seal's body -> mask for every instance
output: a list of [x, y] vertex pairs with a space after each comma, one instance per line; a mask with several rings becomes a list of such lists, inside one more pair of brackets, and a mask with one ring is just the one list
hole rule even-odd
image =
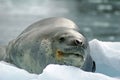
[[29, 72], [38, 74], [42, 72], [45, 67], [49, 64], [57, 64], [74, 66], [78, 67], [86, 71], [95, 71], [95, 65], [90, 55], [89, 46], [87, 41], [85, 37], [80, 33], [79, 34], [78, 28], [73, 22], [67, 19], [63, 18], [48, 18], [43, 20], [42, 20], [35, 23], [30, 26], [26, 29], [14, 40], [10, 42], [6, 50], [7, 54], [6, 61], [7, 61], [14, 64], [18, 67], [26, 70]]

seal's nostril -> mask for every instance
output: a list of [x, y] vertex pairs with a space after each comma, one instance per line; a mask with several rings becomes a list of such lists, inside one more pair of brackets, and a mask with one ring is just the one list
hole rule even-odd
[[83, 42], [79, 40], [76, 40], [74, 41], [75, 45], [82, 45], [83, 43]]

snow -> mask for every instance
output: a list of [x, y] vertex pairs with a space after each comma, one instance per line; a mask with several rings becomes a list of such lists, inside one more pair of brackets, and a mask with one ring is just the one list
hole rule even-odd
[[120, 42], [108, 42], [100, 41], [96, 39], [93, 40], [89, 42], [91, 51], [91, 55], [94, 60], [96, 63], [96, 65], [97, 69], [95, 73], [90, 72], [86, 72], [78, 68], [72, 66], [60, 65], [51, 64], [46, 67], [43, 72], [44, 73], [38, 74], [40, 75], [34, 74], [28, 73], [28, 72], [22, 69], [20, 69], [16, 67], [11, 64], [1, 61], [0, 64], [0, 80], [74, 80], [72, 79], [77, 80], [120, 80], [120, 67], [119, 69], [120, 63]]
[[105, 74], [113, 77], [117, 77], [119, 76], [120, 78], [120, 67], [119, 69], [120, 63], [120, 42], [105, 42], [99, 41], [95, 39], [95, 40], [90, 41], [91, 55], [92, 57], [95, 61], [97, 65], [97, 70], [96, 72], [104, 73]]

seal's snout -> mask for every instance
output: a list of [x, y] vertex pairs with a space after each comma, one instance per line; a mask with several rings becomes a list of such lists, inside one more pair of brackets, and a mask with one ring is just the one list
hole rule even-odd
[[74, 39], [71, 41], [71, 45], [74, 46], [83, 46], [84, 45], [82, 40], [78, 39]]
[[73, 41], [74, 45], [78, 46], [82, 46], [83, 44], [84, 43], [80, 40], [78, 39], [76, 39]]

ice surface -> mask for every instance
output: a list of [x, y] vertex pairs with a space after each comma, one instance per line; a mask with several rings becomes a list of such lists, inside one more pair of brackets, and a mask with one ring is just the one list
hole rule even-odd
[[97, 65], [97, 71], [95, 73], [82, 71], [81, 69], [71, 66], [59, 65], [51, 64], [47, 66], [44, 70], [42, 74], [36, 75], [38, 74], [33, 74], [29, 73], [26, 71], [22, 69], [20, 69], [12, 65], [2, 61], [0, 63], [0, 80], [120, 80], [120, 48], [120, 42], [103, 42], [95, 39], [89, 42], [90, 43], [91, 55], [95, 61]]
[[95, 39], [91, 41], [90, 42], [91, 55], [93, 59], [94, 59], [97, 65], [97, 69], [96, 73], [97, 72], [103, 73], [110, 76], [117, 77], [119, 76], [120, 78], [120, 67], [119, 69], [120, 63], [120, 42], [105, 42], [99, 41]]
[[50, 65], [48, 66], [47, 66], [43, 73], [40, 75], [39, 74], [38, 80], [118, 80], [116, 79], [111, 77], [98, 73], [87, 72], [83, 71], [80, 69], [75, 67], [69, 66], [62, 65], [64, 66], [58, 65]]

